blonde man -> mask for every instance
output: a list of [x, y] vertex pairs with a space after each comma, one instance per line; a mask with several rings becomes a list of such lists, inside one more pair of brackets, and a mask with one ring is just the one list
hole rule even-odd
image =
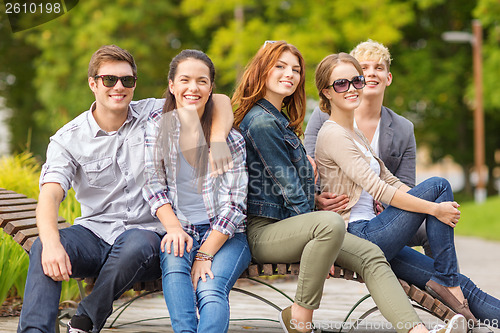
[[[366, 82], [363, 99], [358, 109], [355, 110], [355, 127], [361, 130], [371, 144], [374, 151], [383, 161], [389, 170], [404, 183], [410, 187], [415, 187], [416, 147], [413, 124], [407, 119], [397, 114], [390, 109], [382, 105], [386, 87], [390, 86], [393, 78], [390, 69], [392, 59], [388, 48], [377, 42], [370, 39], [360, 43], [349, 53], [361, 64]], [[304, 145], [308, 155], [314, 158], [317, 134], [324, 122], [328, 119], [328, 115], [316, 107], [307, 125], [305, 133]], [[326, 210], [337, 211], [346, 207], [349, 200], [345, 195], [338, 195], [334, 193], [324, 192], [316, 195], [316, 205], [319, 210]], [[426, 254], [432, 256], [425, 232], [425, 224], [424, 222], [416, 235], [408, 245], [412, 246], [423, 245]], [[383, 209], [379, 203], [374, 203], [374, 207], [379, 211]]]

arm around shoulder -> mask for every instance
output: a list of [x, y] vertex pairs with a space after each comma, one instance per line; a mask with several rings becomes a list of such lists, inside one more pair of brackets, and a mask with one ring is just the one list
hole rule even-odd
[[229, 150], [226, 142], [226, 138], [230, 131], [233, 125], [234, 117], [230, 100], [228, 96], [221, 94], [214, 94], [213, 97], [214, 105], [214, 109], [210, 147], [210, 162], [213, 175], [214, 174], [221, 174], [225, 172], [233, 166]]

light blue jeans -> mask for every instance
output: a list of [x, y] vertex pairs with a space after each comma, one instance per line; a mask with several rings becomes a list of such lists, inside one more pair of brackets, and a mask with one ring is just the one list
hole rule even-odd
[[[227, 332], [230, 319], [228, 295], [234, 284], [241, 274], [249, 265], [251, 258], [246, 233], [236, 233], [232, 238], [228, 239], [214, 257], [211, 268], [215, 279], [211, 279], [207, 274], [207, 282], [199, 281], [196, 292], [194, 290], [191, 278], [191, 269], [195, 256], [201, 245], [197, 240], [193, 239], [193, 247], [190, 253], [185, 252], [183, 257], [175, 256], [166, 252], [160, 254], [164, 298], [168, 308], [174, 332], [179, 333], [191, 332], [216, 333]], [[196, 226], [201, 238], [210, 229], [209, 225]], [[196, 313], [197, 307], [199, 312], [199, 321]]]

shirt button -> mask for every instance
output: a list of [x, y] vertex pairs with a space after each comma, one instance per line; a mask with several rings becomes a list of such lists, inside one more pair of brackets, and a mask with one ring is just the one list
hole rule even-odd
[[130, 212], [132, 210], [129, 208], [127, 208], [127, 212]]
[[128, 194], [130, 191], [127, 189], [124, 191]]
[[123, 173], [126, 175], [124, 176], [128, 176], [128, 172]]

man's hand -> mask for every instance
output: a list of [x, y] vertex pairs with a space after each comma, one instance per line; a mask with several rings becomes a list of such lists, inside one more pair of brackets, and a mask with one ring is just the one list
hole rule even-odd
[[188, 253], [192, 250], [193, 241], [192, 237], [184, 231], [182, 227], [178, 227], [172, 227], [167, 229], [167, 232], [162, 239], [161, 244], [161, 251], [170, 254], [173, 246], [174, 257], [175, 256], [183, 257], [185, 248]]
[[211, 175], [215, 177], [224, 173], [233, 167], [233, 163], [231, 154], [228, 146], [226, 141], [211, 141], [210, 145], [210, 149], [209, 158], [211, 170]]
[[374, 200], [373, 201], [373, 206], [375, 214], [378, 215], [384, 210], [384, 207], [380, 201]]
[[68, 255], [61, 243], [57, 242], [56, 244], [47, 245], [43, 244], [41, 259], [42, 266], [44, 274], [50, 277], [55, 281], [69, 281], [72, 271], [71, 263]]
[[320, 194], [315, 196], [316, 201], [316, 205], [319, 210], [324, 210], [336, 212], [342, 209], [346, 209], [349, 199], [346, 195], [337, 195], [333, 193], [327, 192], [323, 192]]

